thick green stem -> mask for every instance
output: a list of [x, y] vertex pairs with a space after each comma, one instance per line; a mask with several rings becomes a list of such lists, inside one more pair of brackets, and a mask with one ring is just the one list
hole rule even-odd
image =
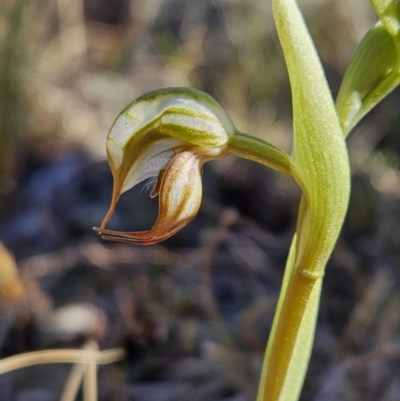
[[259, 400], [266, 401], [276, 401], [280, 400], [285, 401], [281, 397], [285, 381], [288, 377], [287, 373], [289, 369], [302, 321], [304, 315], [313, 289], [320, 279], [316, 280], [312, 279], [306, 275], [300, 270], [296, 269], [292, 274], [287, 289], [280, 312], [280, 314], [269, 356], [268, 365], [265, 378], [264, 390], [264, 394], [260, 395]]

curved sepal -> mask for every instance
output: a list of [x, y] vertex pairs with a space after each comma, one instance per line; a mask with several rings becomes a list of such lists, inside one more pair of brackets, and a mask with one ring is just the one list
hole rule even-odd
[[108, 230], [103, 228], [94, 228], [100, 233], [104, 239], [120, 242], [145, 245], [150, 245], [164, 240], [170, 237], [190, 222], [196, 215], [200, 206], [202, 194], [201, 169], [201, 158], [196, 154], [190, 151], [186, 151], [178, 154], [174, 157], [165, 170], [161, 170], [158, 178], [158, 182], [152, 192], [153, 196], [159, 194], [159, 216], [156, 223], [151, 230], [140, 232], [124, 232]]

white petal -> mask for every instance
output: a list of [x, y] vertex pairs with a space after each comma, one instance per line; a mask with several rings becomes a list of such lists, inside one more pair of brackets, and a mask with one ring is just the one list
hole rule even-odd
[[125, 192], [139, 183], [149, 178], [158, 176], [160, 170], [165, 169], [171, 160], [180, 149], [185, 146], [185, 142], [171, 138], [165, 138], [154, 142], [147, 147], [133, 163], [124, 181], [121, 192]]

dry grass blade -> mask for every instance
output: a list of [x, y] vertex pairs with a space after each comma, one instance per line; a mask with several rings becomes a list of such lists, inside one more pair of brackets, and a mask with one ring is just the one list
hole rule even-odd
[[[87, 369], [84, 376], [83, 389], [83, 397], [84, 401], [97, 401], [97, 363], [96, 359], [93, 354], [92, 359], [88, 360]], [[98, 343], [92, 342], [88, 345], [93, 349], [98, 349]]]
[[119, 348], [117, 348], [104, 351], [79, 350], [62, 349], [33, 352], [15, 356], [0, 360], [0, 374], [1, 374], [33, 365], [63, 363], [86, 363], [90, 361], [94, 362], [98, 365], [109, 364], [123, 359], [125, 355], [124, 351]]
[[[74, 401], [76, 398], [81, 384], [84, 376], [87, 372], [90, 364], [77, 364], [73, 366], [73, 367], [65, 383], [63, 391], [61, 396], [60, 401]], [[90, 350], [94, 351], [98, 350], [98, 346], [96, 342], [89, 341], [84, 345], [83, 350]], [[91, 400], [89, 398], [85, 399], [85, 401]]]
[[72, 368], [70, 373], [65, 383], [62, 394], [59, 401], [74, 401], [76, 398], [83, 379], [83, 375], [87, 368], [87, 365], [79, 364], [75, 364]]

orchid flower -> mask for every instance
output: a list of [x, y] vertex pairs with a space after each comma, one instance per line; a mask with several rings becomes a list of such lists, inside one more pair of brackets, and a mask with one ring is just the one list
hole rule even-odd
[[[279, 171], [290, 174], [290, 158], [286, 153], [269, 143], [249, 136], [238, 131], [225, 111], [214, 99], [200, 91], [188, 88], [166, 88], [144, 95], [128, 106], [115, 120], [107, 139], [107, 153], [114, 180], [113, 194], [110, 208], [100, 228], [95, 229], [103, 234], [104, 239], [148, 245], [167, 239], [181, 229], [193, 219], [200, 208], [202, 193], [201, 173], [204, 162], [233, 154], [237, 154], [273, 167]], [[151, 197], [159, 195], [159, 217], [151, 230], [140, 232], [121, 232], [104, 229], [113, 213], [120, 194], [145, 180], [149, 180], [146, 186], [151, 189]]]

